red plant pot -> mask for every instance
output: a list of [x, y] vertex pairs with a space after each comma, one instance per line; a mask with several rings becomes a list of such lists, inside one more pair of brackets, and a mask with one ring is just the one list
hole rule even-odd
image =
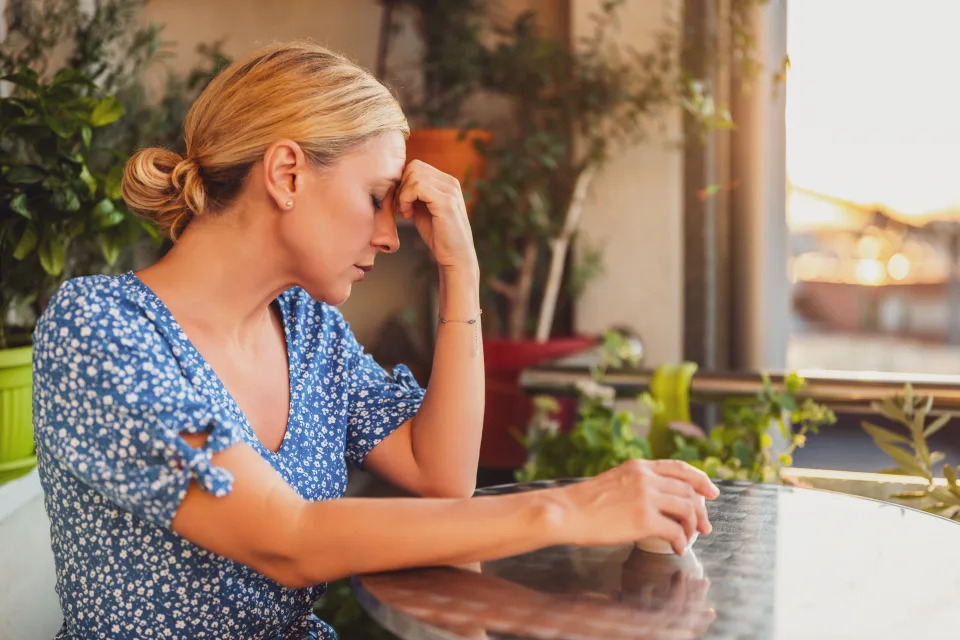
[[[531, 399], [518, 385], [519, 374], [526, 368], [590, 348], [596, 343], [596, 338], [584, 336], [549, 340], [545, 342], [526, 340], [484, 339], [485, 377], [486, 389], [484, 423], [479, 462], [479, 467], [493, 469], [519, 469], [526, 460], [526, 450], [514, 435], [514, 430], [524, 433], [533, 411]], [[576, 413], [576, 397], [558, 398], [561, 407], [560, 420], [562, 428], [570, 428]]]

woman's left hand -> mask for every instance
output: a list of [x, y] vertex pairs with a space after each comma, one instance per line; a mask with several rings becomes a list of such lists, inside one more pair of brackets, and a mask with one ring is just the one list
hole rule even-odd
[[406, 165], [396, 194], [397, 211], [405, 219], [412, 218], [420, 235], [430, 250], [441, 269], [477, 271], [478, 263], [471, 230], [459, 181], [455, 178], [422, 161], [414, 159]]

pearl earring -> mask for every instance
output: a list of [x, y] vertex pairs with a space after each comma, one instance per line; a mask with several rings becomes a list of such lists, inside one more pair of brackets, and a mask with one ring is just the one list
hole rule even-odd
[[294, 204], [292, 200], [288, 200], [285, 204], [287, 208], [292, 208]]

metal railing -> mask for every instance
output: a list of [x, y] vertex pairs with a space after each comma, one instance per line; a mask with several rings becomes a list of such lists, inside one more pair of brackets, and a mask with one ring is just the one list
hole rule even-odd
[[[800, 399], [810, 397], [838, 411], [869, 412], [871, 402], [882, 399], [901, 391], [907, 382], [911, 383], [915, 394], [934, 397], [934, 411], [960, 411], [960, 376], [916, 374], [901, 374], [847, 371], [798, 371], [807, 383], [798, 395]], [[759, 373], [723, 372], [697, 372], [691, 380], [691, 401], [704, 403], [717, 402], [729, 398], [756, 396], [762, 387], [762, 379]], [[520, 386], [529, 393], [546, 393], [560, 395], [576, 394], [576, 382], [589, 378], [589, 368], [584, 365], [555, 364], [528, 368], [522, 373], [519, 380]], [[606, 373], [604, 383], [614, 388], [619, 396], [631, 396], [648, 389], [653, 375], [653, 371], [639, 370], [617, 370]], [[770, 379], [775, 388], [782, 388], [784, 375], [780, 373], [770, 373]]]

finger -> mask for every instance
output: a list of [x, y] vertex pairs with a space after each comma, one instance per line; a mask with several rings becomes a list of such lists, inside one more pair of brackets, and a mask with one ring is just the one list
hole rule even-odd
[[669, 494], [661, 494], [658, 500], [657, 506], [660, 512], [679, 522], [682, 526], [685, 537], [681, 546], [681, 551], [685, 548], [690, 539], [697, 530], [698, 524], [697, 515], [694, 503], [688, 499], [682, 498]]
[[712, 530], [705, 504], [704, 499], [701, 495], [697, 493], [691, 485], [684, 481], [671, 477], [654, 474], [656, 488], [662, 492], [677, 496], [693, 503], [697, 514], [697, 531], [707, 536]]
[[697, 528], [700, 533], [704, 535], [709, 535], [713, 531], [712, 524], [710, 522], [704, 499], [702, 496], [697, 496], [695, 503], [695, 507], [697, 515], [697, 520], [698, 524]]
[[408, 218], [413, 212], [413, 205], [417, 199], [417, 181], [414, 179], [405, 175], [401, 182], [400, 186], [398, 187], [396, 196], [397, 210], [404, 218]]
[[684, 462], [677, 460], [660, 459], [653, 462], [653, 468], [656, 473], [678, 479], [688, 483], [701, 495], [709, 499], [715, 499], [719, 494], [719, 490], [711, 481], [705, 473]]
[[662, 514], [657, 514], [650, 523], [650, 529], [651, 537], [655, 537], [663, 540], [669, 543], [677, 555], [682, 555], [686, 547], [688, 540], [683, 527], [677, 520]]
[[452, 202], [454, 198], [453, 194], [445, 193], [429, 182], [414, 177], [403, 186], [398, 197], [398, 204], [399, 210], [404, 217], [414, 214], [415, 202], [419, 200], [425, 204], [432, 215], [438, 215], [440, 205]]
[[691, 484], [683, 480], [657, 473], [653, 474], [654, 484], [659, 491], [685, 498], [691, 499], [698, 495], [696, 491]]

